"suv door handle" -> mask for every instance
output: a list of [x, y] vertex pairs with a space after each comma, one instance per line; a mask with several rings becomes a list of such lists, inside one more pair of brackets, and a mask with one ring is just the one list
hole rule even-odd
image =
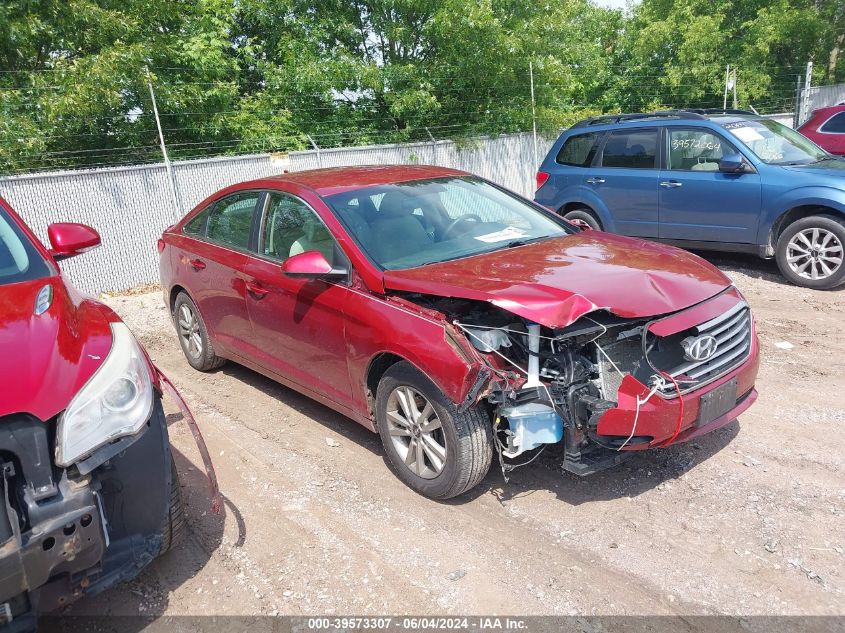
[[591, 177], [586, 180], [587, 183], [592, 184], [600, 184], [605, 183], [605, 179], [604, 178], [596, 177]]
[[666, 188], [678, 188], [680, 187], [684, 184], [678, 181], [672, 180], [670, 181], [666, 181], [660, 182], [660, 186]]
[[198, 259], [193, 259], [188, 262], [191, 267], [196, 271], [202, 270], [206, 268], [206, 264], [202, 260]]
[[263, 287], [260, 283], [253, 281], [247, 281], [245, 284], [247, 290], [258, 299], [262, 299], [268, 294], [269, 290]]

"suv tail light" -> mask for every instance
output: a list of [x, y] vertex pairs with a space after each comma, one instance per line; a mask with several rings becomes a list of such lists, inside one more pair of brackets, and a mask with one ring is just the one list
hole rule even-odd
[[165, 247], [165, 243], [163, 239], [159, 238], [157, 241], [157, 245], [158, 253], [162, 253]]
[[536, 175], [536, 190], [538, 190], [549, 180], [550, 174], [542, 171], [538, 171]]

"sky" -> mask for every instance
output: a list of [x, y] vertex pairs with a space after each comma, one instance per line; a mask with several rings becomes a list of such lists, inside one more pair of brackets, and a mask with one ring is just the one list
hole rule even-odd
[[[628, 0], [593, 0], [594, 3], [600, 6], [616, 9], [626, 9], [628, 4]], [[634, 0], [634, 4], [636, 4], [638, 0]]]

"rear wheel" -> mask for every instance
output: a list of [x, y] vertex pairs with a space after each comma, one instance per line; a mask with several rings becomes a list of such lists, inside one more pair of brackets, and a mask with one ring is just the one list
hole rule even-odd
[[446, 499], [459, 495], [477, 485], [487, 474], [492, 458], [492, 433], [489, 415], [481, 407], [471, 407], [462, 412], [421, 372], [407, 362], [399, 362], [388, 369], [378, 385], [376, 400], [376, 414], [379, 431], [390, 467], [399, 479], [416, 491], [431, 498]]
[[590, 208], [586, 207], [579, 207], [565, 213], [563, 217], [571, 223], [582, 228], [588, 228], [594, 230], [603, 230], [600, 222]]
[[778, 238], [776, 250], [776, 261], [783, 276], [796, 285], [816, 289], [830, 289], [839, 286], [845, 281], [845, 221], [828, 215], [818, 215], [800, 219], [787, 226]]
[[225, 359], [216, 356], [204, 322], [195, 304], [186, 293], [180, 292], [176, 297], [173, 316], [183, 353], [191, 366], [200, 371], [209, 371], [217, 368], [225, 364]]

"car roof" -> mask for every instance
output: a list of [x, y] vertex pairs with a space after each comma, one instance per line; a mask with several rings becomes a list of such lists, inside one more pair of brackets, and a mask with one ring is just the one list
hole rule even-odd
[[470, 176], [467, 172], [448, 168], [425, 165], [371, 165], [366, 166], [323, 168], [282, 174], [253, 181], [252, 185], [272, 187], [274, 183], [291, 183], [310, 188], [321, 196], [326, 196], [367, 187], [449, 176]]
[[845, 103], [841, 103], [839, 104], [821, 107], [813, 111], [813, 114], [825, 114], [838, 112], [845, 111]]
[[700, 109], [698, 110], [673, 110], [644, 113], [612, 114], [596, 116], [580, 121], [572, 126], [569, 130], [582, 129], [594, 129], [602, 131], [622, 127], [666, 125], [679, 125], [698, 124], [710, 121], [719, 125], [746, 120], [757, 120], [764, 118], [749, 111], [737, 110], [716, 110]]

